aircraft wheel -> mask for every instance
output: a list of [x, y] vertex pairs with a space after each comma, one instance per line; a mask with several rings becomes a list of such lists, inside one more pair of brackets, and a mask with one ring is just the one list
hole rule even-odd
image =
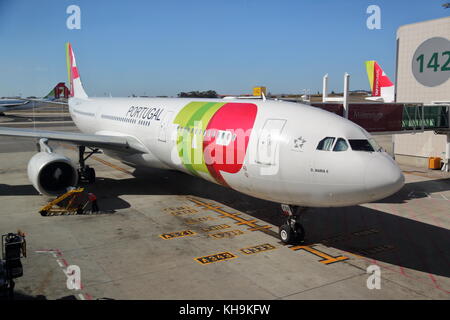
[[96, 177], [95, 170], [92, 168], [87, 168], [86, 170], [86, 174], [88, 182], [91, 184], [93, 184], [95, 181]]
[[298, 223], [296, 223], [295, 226], [295, 240], [299, 242], [300, 242], [304, 241], [305, 237], [305, 231], [302, 225]]
[[48, 212], [44, 210], [43, 210], [39, 212], [41, 215], [42, 216], [47, 216], [48, 214]]
[[282, 242], [286, 244], [288, 244], [292, 242], [294, 238], [293, 232], [291, 228], [288, 224], [283, 224], [279, 229], [279, 236]]

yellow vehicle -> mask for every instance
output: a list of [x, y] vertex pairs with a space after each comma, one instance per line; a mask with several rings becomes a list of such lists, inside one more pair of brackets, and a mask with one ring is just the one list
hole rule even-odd
[[262, 92], [265, 96], [267, 95], [266, 92], [266, 87], [262, 86], [258, 86], [260, 87], [254, 87], [253, 90], [253, 96], [261, 96], [262, 94]]
[[[80, 198], [85, 188], [79, 188], [77, 189], [73, 189], [60, 196], [46, 205], [40, 209], [39, 213], [43, 216], [58, 214], [70, 213], [74, 214], [75, 213], [82, 213], [88, 202], [87, 200], [84, 204], [76, 200]], [[67, 204], [63, 206], [57, 207], [59, 206], [55, 206], [65, 200], [67, 200]]]

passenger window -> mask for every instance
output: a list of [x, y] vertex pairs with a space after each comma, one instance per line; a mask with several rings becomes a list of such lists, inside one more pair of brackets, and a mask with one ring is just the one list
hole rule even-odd
[[325, 138], [319, 142], [318, 147], [317, 145], [317, 150], [328, 151], [330, 151], [331, 150], [334, 143], [335, 139], [334, 137], [327, 137]]
[[336, 152], [342, 151], [346, 151], [348, 149], [348, 145], [345, 139], [339, 137], [333, 149], [333, 151], [338, 151]]

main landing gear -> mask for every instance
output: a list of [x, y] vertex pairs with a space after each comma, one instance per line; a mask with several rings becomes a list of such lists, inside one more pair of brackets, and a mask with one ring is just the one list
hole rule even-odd
[[[79, 167], [78, 172], [79, 178], [79, 182], [86, 182], [90, 184], [94, 183], [96, 177], [95, 170], [87, 165], [85, 165], [85, 161], [92, 155], [96, 153], [100, 153], [98, 148], [94, 148], [93, 150], [91, 147], [89, 152], [86, 152], [86, 147], [84, 146], [80, 146], [78, 147], [79, 151]], [[87, 154], [85, 157], [85, 153]]]
[[307, 208], [282, 204], [283, 214], [287, 216], [286, 222], [280, 226], [279, 231], [279, 235], [282, 242], [286, 244], [291, 244], [298, 243], [304, 241], [305, 236], [305, 232], [303, 227], [300, 222], [300, 217], [307, 209]]

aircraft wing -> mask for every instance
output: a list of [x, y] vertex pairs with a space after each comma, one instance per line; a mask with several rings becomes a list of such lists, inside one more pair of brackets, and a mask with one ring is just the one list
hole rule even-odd
[[21, 99], [17, 99], [9, 101], [3, 104], [4, 100], [0, 100], [0, 112], [2, 112], [14, 110], [26, 109], [31, 108], [29, 104], [29, 100]]
[[[21, 98], [17, 98], [17, 100], [21, 100], [24, 101], [24, 105], [25, 104], [29, 102], [33, 102], [45, 104], [55, 104], [64, 105], [68, 105], [68, 102], [62, 101], [58, 101], [42, 98], [41, 99], [37, 98], [27, 98], [29, 99]], [[2, 103], [1, 106], [4, 106]]]
[[[21, 102], [5, 103], [1, 103], [0, 101], [0, 107], [10, 107], [21, 106], [26, 104], [30, 101], [26, 100], [20, 100]], [[18, 98], [17, 100], [19, 100]]]
[[123, 136], [101, 135], [79, 133], [41, 130], [14, 128], [10, 128], [0, 127], [0, 136], [8, 136], [32, 138], [46, 138], [49, 140], [70, 143], [74, 145], [113, 150], [132, 154], [135, 153], [148, 153], [147, 149], [136, 138], [129, 136]]

